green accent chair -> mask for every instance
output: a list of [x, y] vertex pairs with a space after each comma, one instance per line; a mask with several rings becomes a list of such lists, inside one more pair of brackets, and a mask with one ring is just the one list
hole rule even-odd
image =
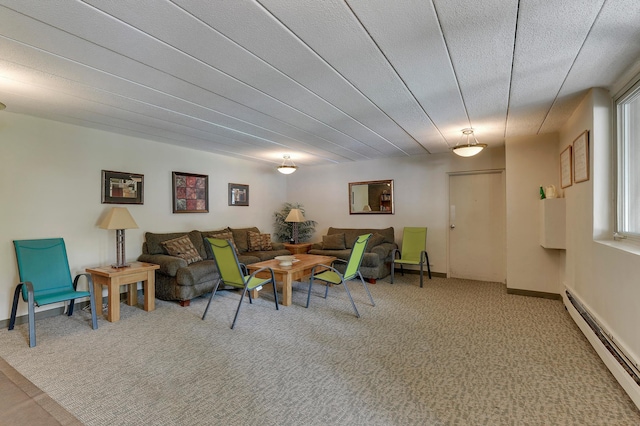
[[[250, 291], [254, 290], [266, 284], [272, 284], [276, 310], [279, 311], [275, 277], [272, 269], [267, 267], [259, 269], [248, 276], [244, 265], [240, 264], [233, 246], [229, 240], [213, 238], [206, 238], [212, 250], [220, 275], [220, 277], [216, 283], [202, 317], [203, 321], [206, 316], [212, 300], [221, 283], [234, 288], [242, 289], [242, 294], [231, 327], [233, 330], [245, 295], [249, 295], [249, 302], [252, 303]], [[271, 277], [266, 279], [258, 278], [255, 275], [266, 270], [270, 271]]]
[[[8, 330], [14, 330], [19, 296], [22, 292], [22, 298], [28, 305], [29, 341], [29, 347], [36, 347], [35, 324], [35, 306], [42, 306], [55, 303], [69, 301], [68, 316], [73, 314], [75, 299], [89, 297], [90, 303], [93, 329], [98, 329], [94, 297], [93, 296], [94, 287], [91, 275], [87, 273], [78, 274], [72, 282], [65, 245], [63, 238], [52, 238], [54, 239], [13, 240], [19, 272], [20, 283], [16, 286]], [[83, 275], [87, 279], [89, 291], [77, 291], [78, 280]]]
[[[394, 284], [394, 278], [395, 264], [400, 264], [401, 274], [404, 276], [403, 265], [420, 265], [420, 287], [423, 288], [423, 272], [424, 266], [426, 263], [429, 279], [432, 279], [431, 274], [428, 256], [426, 249], [427, 227], [405, 227], [403, 231], [403, 237], [401, 250], [394, 249], [391, 255], [392, 259], [391, 270], [391, 284]], [[399, 258], [395, 259], [397, 254], [399, 254]]]
[[[356, 315], [359, 319], [360, 316], [347, 285], [347, 281], [359, 278], [363, 285], [373, 306], [375, 306], [375, 303], [365, 281], [360, 271], [360, 267], [365, 251], [367, 243], [372, 234], [366, 234], [358, 237], [355, 242], [348, 260], [344, 274], [342, 274], [332, 266], [337, 262], [346, 262], [341, 259], [336, 259], [330, 266], [326, 265], [317, 265], [312, 269], [308, 292], [307, 302], [306, 307], [309, 307], [312, 286], [315, 280], [319, 280], [326, 283], [325, 293], [324, 297], [326, 300], [328, 293], [329, 285], [343, 285], [350, 300]], [[315, 272], [317, 268], [328, 269], [318, 273]]]

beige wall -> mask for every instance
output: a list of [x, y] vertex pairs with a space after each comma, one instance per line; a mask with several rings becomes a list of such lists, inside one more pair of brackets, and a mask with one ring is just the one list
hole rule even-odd
[[[73, 275], [88, 267], [115, 262], [115, 232], [96, 228], [99, 220], [112, 206], [101, 202], [101, 169], [145, 174], [144, 204], [127, 206], [140, 228], [126, 231], [126, 252], [128, 260], [135, 260], [140, 253], [145, 232], [188, 231], [194, 229], [215, 229], [227, 226], [257, 226], [266, 232], [272, 232], [273, 214], [286, 199], [286, 178], [269, 166], [149, 141], [6, 112], [0, 113], [0, 237], [0, 320], [9, 318], [13, 290], [19, 281], [12, 239], [63, 237], [67, 245], [70, 265]], [[189, 172], [209, 175], [209, 213], [189, 214], [172, 214], [171, 171]], [[250, 205], [246, 207], [231, 207], [227, 205], [227, 187], [230, 182], [250, 185]], [[26, 313], [25, 303], [21, 303], [19, 315]]]
[[553, 184], [559, 190], [559, 167], [558, 138], [557, 134], [545, 134], [536, 136], [512, 138], [506, 140], [506, 149], [507, 233], [507, 287], [512, 289], [559, 294], [561, 289], [560, 274], [560, 262], [561, 250], [542, 248], [539, 242], [540, 222], [540, 198], [539, 187]]

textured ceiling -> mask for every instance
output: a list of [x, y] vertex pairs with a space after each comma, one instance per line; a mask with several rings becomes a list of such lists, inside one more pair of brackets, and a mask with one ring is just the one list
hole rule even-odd
[[0, 98], [7, 110], [216, 153], [278, 164], [286, 153], [300, 166], [445, 152], [459, 141], [462, 128], [473, 127], [479, 140], [492, 146], [504, 145], [505, 137], [558, 131], [589, 87], [608, 87], [640, 58], [640, 0], [430, 0], [214, 0], [88, 0], [84, 1], [0, 0]]

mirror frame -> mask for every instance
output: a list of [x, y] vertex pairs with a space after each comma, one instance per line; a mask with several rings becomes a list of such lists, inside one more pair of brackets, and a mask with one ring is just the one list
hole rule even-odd
[[[374, 214], [394, 214], [395, 210], [394, 205], [394, 199], [393, 180], [379, 180], [375, 181], [351, 182], [349, 184], [349, 214], [363, 214], [367, 215]], [[389, 186], [390, 196], [390, 200], [385, 200], [389, 202], [388, 210], [366, 211], [356, 211], [352, 209], [352, 207], [355, 195], [354, 194], [354, 186], [363, 185], [372, 185], [370, 184], [384, 185]]]

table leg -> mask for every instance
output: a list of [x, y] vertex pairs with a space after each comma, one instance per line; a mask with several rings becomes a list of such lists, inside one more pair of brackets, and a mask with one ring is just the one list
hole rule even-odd
[[99, 277], [94, 277], [93, 279], [94, 291], [94, 298], [96, 313], [96, 317], [98, 317], [102, 315], [102, 299], [103, 301], [102, 292], [102, 285], [99, 281]]
[[143, 281], [144, 299], [144, 311], [151, 311], [155, 309], [155, 273], [153, 270], [148, 272], [147, 280]]
[[136, 306], [137, 304], [137, 282], [126, 285], [128, 286], [127, 287], [127, 304], [130, 306]]
[[282, 298], [280, 302], [283, 306], [290, 306], [292, 303], [292, 283], [293, 279], [291, 274], [283, 274]]
[[115, 322], [119, 321], [120, 313], [120, 300], [119, 285], [116, 286], [112, 285], [110, 280], [108, 287], [108, 311], [107, 320], [111, 322]]

